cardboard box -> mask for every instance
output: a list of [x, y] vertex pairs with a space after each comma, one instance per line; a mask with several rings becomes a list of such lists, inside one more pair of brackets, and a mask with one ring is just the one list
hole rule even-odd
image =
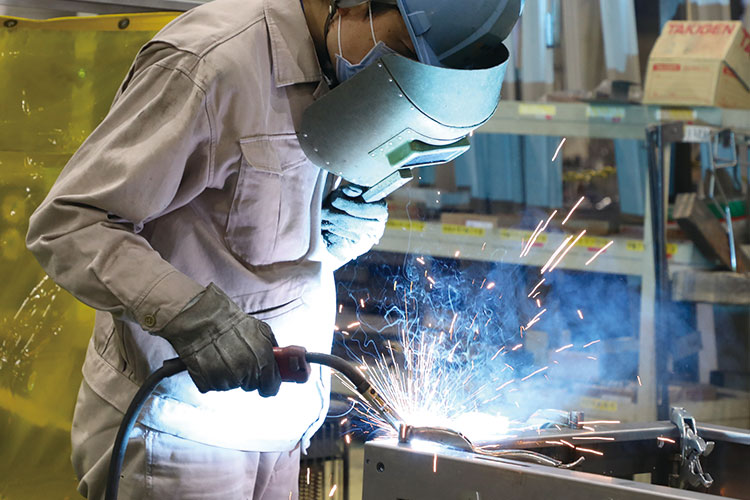
[[750, 108], [750, 35], [739, 21], [671, 21], [666, 24], [651, 53], [649, 60], [644, 99], [644, 103], [653, 104], [687, 106], [715, 106], [729, 108]]

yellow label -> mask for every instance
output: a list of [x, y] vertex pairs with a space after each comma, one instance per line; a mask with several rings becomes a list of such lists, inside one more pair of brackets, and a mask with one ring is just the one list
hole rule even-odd
[[642, 241], [638, 240], [628, 240], [626, 243], [626, 250], [630, 251], [639, 252], [644, 252], [645, 250], [645, 246]]
[[545, 118], [550, 117], [556, 116], [557, 107], [553, 105], [541, 104], [531, 104], [525, 103], [519, 105], [518, 111], [519, 115], [524, 116], [533, 116]]
[[399, 219], [389, 219], [386, 225], [387, 229], [394, 230], [400, 230], [420, 232], [424, 232], [426, 225], [424, 222]]
[[576, 244], [576, 246], [590, 248], [600, 249], [607, 245], [611, 240], [606, 239], [597, 237], [582, 237]]
[[[626, 243], [626, 250], [636, 252], [645, 252], [645, 246], [642, 241], [636, 240], [628, 240]], [[667, 244], [667, 253], [669, 257], [676, 254], [678, 250], [678, 244]]]
[[460, 235], [464, 236], [483, 237], [486, 235], [486, 229], [483, 228], [471, 227], [461, 225], [443, 224], [442, 229], [443, 234]]
[[[517, 241], [528, 241], [532, 237], [533, 233], [532, 231], [517, 230], [511, 229], [501, 229], [500, 234], [501, 238], [506, 239]], [[545, 244], [548, 240], [548, 236], [545, 234], [541, 234], [536, 238], [535, 244], [538, 243]]]
[[587, 118], [602, 119], [614, 122], [620, 122], [626, 117], [626, 111], [625, 107], [617, 106], [593, 105], [587, 106], [586, 114]]
[[696, 117], [696, 113], [694, 109], [686, 108], [661, 108], [658, 113], [658, 119], [661, 121], [693, 121]]
[[609, 412], [618, 412], [618, 405], [616, 401], [587, 397], [581, 397], [579, 401], [579, 405], [584, 409], [590, 409]]

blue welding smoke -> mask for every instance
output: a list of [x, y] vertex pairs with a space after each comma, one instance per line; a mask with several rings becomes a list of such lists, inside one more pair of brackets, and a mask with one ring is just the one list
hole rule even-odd
[[[517, 422], [524, 422], [536, 411], [547, 408], [573, 409], [578, 397], [595, 382], [604, 389], [634, 382], [637, 374], [637, 341], [639, 309], [639, 280], [621, 276], [557, 270], [546, 276], [546, 282], [537, 288], [538, 294], [529, 294], [540, 281], [539, 269], [524, 266], [475, 262], [410, 255], [399, 261], [393, 255], [375, 252], [342, 269], [338, 276], [338, 295], [342, 309], [351, 312], [352, 323], [340, 326], [336, 349], [357, 362], [370, 366], [387, 362], [390, 367], [428, 387], [426, 396], [437, 398], [444, 421], [459, 420], [466, 415], [502, 416]], [[418, 366], [430, 373], [413, 373], [418, 364], [412, 357], [429, 356], [431, 360]], [[539, 320], [525, 331], [523, 327], [538, 316]], [[424, 395], [416, 390], [409, 395], [418, 399]], [[441, 382], [433, 386], [429, 380], [436, 378]]]

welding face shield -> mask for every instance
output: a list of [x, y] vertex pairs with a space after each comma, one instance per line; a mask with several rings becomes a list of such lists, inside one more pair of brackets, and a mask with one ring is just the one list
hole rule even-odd
[[468, 150], [470, 146], [468, 136], [490, 118], [498, 106], [508, 58], [508, 50], [501, 43], [481, 57], [475, 65], [478, 69], [456, 69], [427, 65], [396, 54], [386, 55], [331, 91], [308, 108], [304, 114], [298, 136], [304, 152], [314, 164], [352, 183], [368, 188], [363, 196], [366, 201], [380, 200], [411, 179], [413, 169], [449, 162]]

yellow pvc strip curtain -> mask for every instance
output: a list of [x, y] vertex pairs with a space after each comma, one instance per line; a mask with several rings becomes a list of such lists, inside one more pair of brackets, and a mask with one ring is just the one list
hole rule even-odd
[[0, 289], [0, 483], [0, 500], [77, 499], [76, 482], [70, 463], [69, 433], [83, 358], [93, 324], [93, 313], [49, 280], [23, 244], [30, 215], [43, 198], [70, 156], [103, 118], [138, 49], [178, 13], [152, 13], [58, 19], [37, 21], [0, 16], [0, 273], [3, 285]]

